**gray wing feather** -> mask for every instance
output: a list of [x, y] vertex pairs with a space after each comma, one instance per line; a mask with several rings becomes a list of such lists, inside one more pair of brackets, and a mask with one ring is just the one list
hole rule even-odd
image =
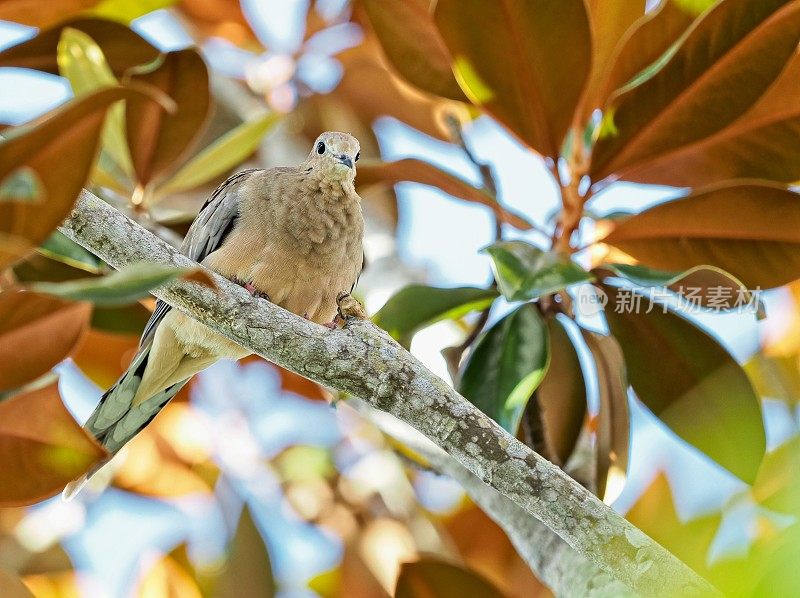
[[[221, 184], [204, 204], [185, 237], [181, 247], [181, 252], [196, 262], [201, 262], [210, 254], [221, 246], [236, 224], [239, 214], [240, 197], [237, 192], [240, 184], [258, 169], [248, 169], [234, 174]], [[158, 299], [154, 312], [144, 329], [140, 342], [140, 348], [147, 345], [151, 341], [157, 327], [172, 307]]]

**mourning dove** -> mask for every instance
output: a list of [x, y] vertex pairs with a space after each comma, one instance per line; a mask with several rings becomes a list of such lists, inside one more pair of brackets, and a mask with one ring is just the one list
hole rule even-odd
[[[245, 287], [248, 291], [312, 321], [332, 327], [339, 304], [353, 302], [349, 296], [363, 267], [363, 222], [360, 199], [354, 188], [355, 163], [359, 158], [359, 142], [348, 133], [326, 132], [319, 136], [305, 161], [298, 166], [248, 170], [236, 173], [219, 186], [194, 220], [183, 242], [182, 253]], [[119, 380], [106, 392], [84, 427], [113, 455], [145, 427], [192, 376], [222, 358], [239, 359], [249, 354], [248, 350], [159, 300], [142, 336], [137, 354]], [[64, 498], [71, 498], [100, 466], [65, 487]]]

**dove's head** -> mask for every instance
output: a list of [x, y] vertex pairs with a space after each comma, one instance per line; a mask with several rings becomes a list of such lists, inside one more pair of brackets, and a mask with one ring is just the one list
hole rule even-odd
[[353, 181], [355, 174], [355, 164], [360, 156], [360, 146], [358, 140], [349, 134], [338, 132], [325, 132], [317, 138], [306, 161], [315, 171], [333, 179]]

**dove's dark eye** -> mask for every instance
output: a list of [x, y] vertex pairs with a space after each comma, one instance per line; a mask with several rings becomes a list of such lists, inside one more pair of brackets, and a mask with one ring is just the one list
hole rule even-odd
[[325, 146], [324, 142], [320, 141], [317, 145], [316, 149], [317, 153], [321, 155], [325, 153]]
[[360, 151], [358, 152], [357, 153], [355, 157], [355, 161], [357, 162], [359, 160], [360, 156]]

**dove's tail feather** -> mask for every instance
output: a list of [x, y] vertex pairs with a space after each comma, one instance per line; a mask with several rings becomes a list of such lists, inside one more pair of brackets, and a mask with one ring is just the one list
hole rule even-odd
[[100, 469], [128, 442], [141, 431], [180, 390], [187, 382], [188, 378], [171, 385], [145, 400], [134, 400], [143, 378], [151, 347], [146, 346], [141, 348], [129, 367], [116, 383], [104, 393], [97, 407], [84, 426], [85, 430], [94, 437], [109, 453], [109, 458], [95, 465], [85, 474], [67, 485], [62, 494], [63, 500], [70, 500], [77, 494], [91, 477]]

